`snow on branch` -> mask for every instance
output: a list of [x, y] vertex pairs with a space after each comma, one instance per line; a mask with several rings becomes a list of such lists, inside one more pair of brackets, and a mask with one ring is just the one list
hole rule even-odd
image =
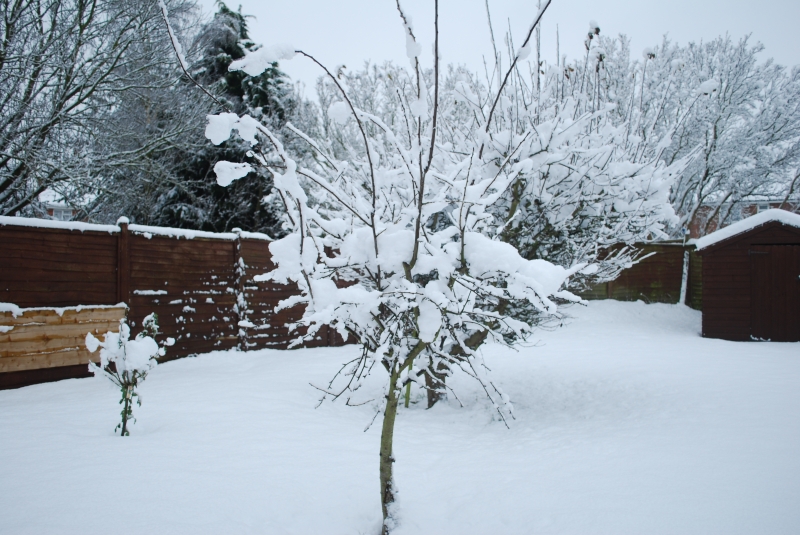
[[169, 16], [168, 9], [164, 1], [165, 0], [157, 0], [162, 13], [168, 32], [171, 42], [183, 70], [188, 73], [189, 69], [189, 65], [183, 52], [183, 48], [176, 35], [169, 21]]
[[230, 71], [242, 71], [251, 76], [258, 76], [277, 62], [281, 60], [291, 60], [296, 54], [294, 47], [286, 44], [281, 45], [263, 46], [253, 51], [248, 51], [245, 57], [238, 60], [233, 61], [229, 67]]

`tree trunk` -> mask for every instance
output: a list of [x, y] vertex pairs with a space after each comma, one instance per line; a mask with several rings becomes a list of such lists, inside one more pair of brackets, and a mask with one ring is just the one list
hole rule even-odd
[[[445, 398], [446, 394], [445, 385], [447, 365], [440, 361], [433, 373], [433, 378], [426, 374], [425, 378], [426, 382], [428, 397], [428, 409], [432, 408], [437, 402]], [[464, 344], [472, 350], [475, 350], [481, 346], [488, 336], [488, 330], [482, 330], [474, 333], [464, 341]], [[504, 314], [508, 304], [506, 300], [502, 300], [498, 303], [496, 311], [500, 314]], [[463, 356], [464, 352], [460, 347], [454, 346], [451, 350], [450, 354], [454, 356]]]
[[388, 535], [394, 524], [391, 507], [394, 501], [393, 465], [394, 461], [392, 454], [394, 425], [397, 413], [400, 392], [397, 386], [400, 366], [395, 365], [391, 373], [386, 405], [383, 421], [380, 448], [380, 479], [383, 521], [382, 534]]
[[389, 380], [389, 389], [382, 427], [380, 450], [380, 481], [383, 521], [382, 534], [388, 535], [396, 524], [391, 507], [395, 500], [394, 494], [395, 490], [393, 476], [393, 433], [397, 412], [402, 390], [398, 385], [401, 370], [410, 365], [413, 361], [428, 345], [420, 340], [403, 362], [397, 362], [393, 364]]
[[123, 389], [123, 400], [124, 405], [122, 413], [122, 419], [121, 436], [127, 436], [127, 424], [130, 408], [132, 389], [131, 385], [126, 385]]
[[445, 373], [435, 373], [440, 371], [444, 372], [446, 369], [440, 362], [436, 368], [436, 372], [433, 372], [433, 376], [426, 373], [425, 378], [427, 393], [427, 408], [430, 409], [439, 401], [445, 398], [446, 395], [444, 386], [446, 378]]

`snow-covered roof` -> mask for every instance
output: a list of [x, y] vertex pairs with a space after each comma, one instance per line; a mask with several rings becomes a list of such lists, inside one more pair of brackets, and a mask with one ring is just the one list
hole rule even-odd
[[[104, 225], [80, 222], [18, 217], [0, 216], [0, 226], [8, 225], [41, 228], [47, 228], [69, 230], [117, 233], [122, 229], [117, 225]], [[237, 240], [237, 233], [217, 233], [185, 229], [139, 225], [132, 224], [128, 227], [130, 232], [150, 238], [154, 236], [165, 236], [189, 239], [200, 238], [205, 238], [227, 240]], [[273, 240], [268, 234], [241, 231], [240, 234], [242, 238], [269, 241]], [[120, 222], [127, 222], [127, 218], [120, 218]]]
[[698, 239], [694, 241], [697, 250], [701, 250], [717, 243], [771, 222], [779, 222], [785, 225], [800, 228], [800, 215], [779, 209], [769, 209], [744, 219]]

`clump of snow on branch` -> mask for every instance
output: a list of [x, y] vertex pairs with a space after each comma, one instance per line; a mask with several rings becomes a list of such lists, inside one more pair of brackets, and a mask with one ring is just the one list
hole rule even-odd
[[328, 115], [335, 123], [339, 125], [343, 125], [349, 120], [351, 115], [351, 111], [345, 102], [341, 101], [337, 101], [329, 106], [328, 111]]
[[[144, 332], [130, 340], [130, 328], [125, 320], [121, 320], [119, 332], [107, 332], [102, 341], [90, 333], [87, 334], [85, 342], [88, 350], [93, 353], [100, 349], [100, 367], [90, 362], [90, 371], [96, 374], [106, 369], [113, 363], [118, 373], [148, 372], [157, 365], [157, 357], [165, 355], [165, 349], [159, 346], [155, 339]], [[145, 321], [146, 325], [155, 320], [152, 314]]]
[[251, 76], [257, 76], [269, 68], [275, 63], [281, 60], [291, 60], [295, 54], [295, 48], [287, 44], [281, 44], [270, 46], [263, 46], [254, 51], [250, 52], [243, 58], [232, 62], [229, 68], [232, 71], [242, 71]]
[[403, 25], [406, 42], [406, 53], [408, 58], [413, 61], [417, 59], [422, 54], [422, 47], [417, 41], [414, 35], [412, 22], [410, 18], [403, 9], [399, 1], [397, 0], [397, 8], [400, 13]]
[[241, 138], [250, 143], [251, 146], [257, 144], [256, 137], [255, 137], [260, 125], [259, 121], [248, 115], [244, 115], [240, 117], [234, 113], [219, 113], [221, 114], [207, 116], [208, 121], [205, 132], [206, 138], [210, 140], [213, 144], [218, 145], [229, 139], [233, 130], [237, 130]]
[[244, 177], [253, 170], [252, 166], [247, 163], [236, 163], [224, 161], [219, 161], [214, 166], [214, 171], [216, 175], [216, 180], [219, 185], [224, 187], [228, 186], [234, 181]]
[[698, 92], [704, 95], [709, 95], [714, 92], [718, 90], [719, 86], [719, 82], [713, 79], [711, 79], [702, 83], [698, 88]]

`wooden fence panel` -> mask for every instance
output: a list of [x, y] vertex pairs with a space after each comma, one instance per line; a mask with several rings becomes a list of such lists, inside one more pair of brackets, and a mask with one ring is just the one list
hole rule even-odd
[[687, 283], [687, 291], [686, 304], [700, 310], [702, 305], [702, 258], [693, 252], [694, 246], [683, 246], [680, 242], [675, 243], [643, 244], [638, 246], [643, 256], [655, 253], [625, 270], [613, 281], [597, 285], [579, 295], [585, 299], [591, 300], [600, 299], [612, 299], [626, 301], [642, 300], [648, 303], [675, 303], [679, 302], [683, 271], [684, 251], [690, 251], [689, 277]]
[[275, 313], [275, 308], [281, 301], [299, 293], [296, 288], [269, 282], [256, 282], [253, 277], [269, 272], [274, 268], [268, 248], [268, 242], [255, 239], [241, 238], [240, 243], [240, 253], [244, 266], [242, 290], [246, 308], [243, 312], [243, 318], [254, 326], [244, 327], [246, 348], [286, 348], [297, 335], [289, 332], [288, 324], [294, 323], [302, 317], [303, 309], [299, 306]]
[[176, 342], [167, 352], [166, 360], [217, 349], [226, 349], [237, 346], [236, 327], [237, 317], [233, 309], [235, 302], [235, 243], [230, 240], [192, 239], [148, 235], [131, 231], [129, 247], [130, 274], [129, 319], [134, 333], [138, 331], [144, 318], [151, 313], [157, 313], [162, 336], [175, 338]]
[[77, 307], [70, 309], [46, 308], [33, 308], [0, 312], [0, 386], [9, 381], [14, 382], [14, 373], [50, 368], [63, 367], [86, 366], [90, 360], [97, 361], [97, 355], [93, 355], [85, 348], [85, 339], [88, 332], [99, 337], [108, 332], [119, 332], [119, 320], [124, 317], [127, 311], [126, 307]]
[[631, 267], [623, 271], [617, 279], [610, 283], [609, 297], [618, 300], [629, 301], [641, 299], [646, 302], [677, 303], [679, 299], [680, 293], [683, 269], [684, 249], [679, 245], [646, 245], [641, 247], [643, 255], [656, 253]]
[[116, 272], [117, 236], [108, 232], [82, 232], [77, 230], [50, 228], [16, 227], [2, 225], [0, 229], [0, 240], [2, 255], [0, 266], [0, 302], [13, 303], [21, 307], [58, 307], [79, 305], [105, 305], [117, 303], [117, 276]]

